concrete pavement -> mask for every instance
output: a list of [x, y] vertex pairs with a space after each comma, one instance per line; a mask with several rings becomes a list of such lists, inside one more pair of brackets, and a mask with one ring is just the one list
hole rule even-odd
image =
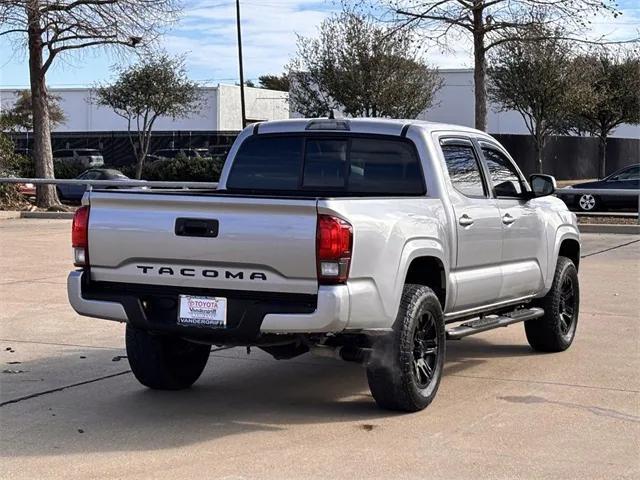
[[577, 337], [572, 349], [560, 354], [536, 354], [528, 347], [521, 324], [448, 344], [446, 370], [436, 401], [426, 410], [409, 416], [377, 410], [369, 393], [363, 369], [357, 365], [307, 356], [278, 362], [255, 348], [249, 357], [243, 349], [214, 351], [204, 374], [192, 390], [180, 392], [152, 392], [141, 387], [130, 373], [123, 346], [123, 325], [80, 317], [67, 306], [65, 276], [71, 265], [69, 222], [58, 220], [0, 220], [0, 367], [0, 478], [181, 478], [192, 477], [236, 479], [254, 478], [640, 478], [640, 353], [640, 244], [636, 235], [585, 235], [580, 273], [582, 301]]

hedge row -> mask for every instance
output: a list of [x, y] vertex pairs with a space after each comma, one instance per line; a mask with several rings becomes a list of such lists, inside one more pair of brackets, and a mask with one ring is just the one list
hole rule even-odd
[[[214, 182], [218, 181], [225, 159], [221, 157], [207, 158], [178, 158], [174, 159], [160, 160], [145, 164], [143, 169], [142, 178], [151, 181], [191, 181]], [[29, 178], [35, 176], [35, 171], [32, 160], [21, 156], [14, 156], [11, 161], [10, 170], [12, 175]], [[54, 171], [56, 179], [66, 179], [75, 178], [87, 168], [76, 165], [71, 165], [54, 162]], [[131, 178], [135, 178], [135, 165], [121, 167], [115, 167]], [[105, 165], [105, 168], [111, 168]]]
[[[224, 162], [224, 158], [220, 157], [208, 158], [178, 158], [174, 159], [160, 160], [144, 165], [142, 175], [143, 179], [151, 181], [169, 181], [214, 182], [218, 181]], [[124, 174], [132, 178], [135, 178], [135, 166], [129, 166], [120, 169]]]

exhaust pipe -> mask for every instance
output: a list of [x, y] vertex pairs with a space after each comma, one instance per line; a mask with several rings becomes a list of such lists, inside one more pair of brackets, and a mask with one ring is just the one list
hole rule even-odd
[[365, 363], [369, 357], [372, 349], [344, 346], [334, 347], [323, 345], [315, 345], [310, 347], [310, 352], [316, 356], [328, 358], [338, 359], [350, 362], [361, 363]]

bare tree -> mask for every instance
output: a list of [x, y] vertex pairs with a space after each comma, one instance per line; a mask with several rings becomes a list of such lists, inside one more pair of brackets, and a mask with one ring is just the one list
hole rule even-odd
[[574, 26], [578, 34], [569, 36], [577, 41], [587, 41], [582, 34], [594, 15], [608, 14], [614, 17], [620, 15], [616, 0], [372, 0], [364, 0], [364, 2], [383, 6], [391, 16], [390, 20], [395, 22], [398, 29], [419, 28], [425, 39], [444, 45], [457, 35], [469, 36], [472, 42], [474, 62], [475, 128], [486, 131], [487, 104], [486, 99], [486, 73], [487, 55], [490, 50], [504, 43], [522, 38], [530, 33], [529, 27], [540, 22], [549, 28], [563, 26], [569, 29]]
[[112, 108], [115, 113], [126, 120], [130, 141], [136, 156], [136, 178], [141, 179], [145, 159], [148, 153], [153, 127], [158, 117], [163, 116], [174, 118], [184, 117], [191, 113], [198, 111], [203, 101], [198, 84], [188, 79], [184, 65], [184, 60], [180, 57], [171, 57], [164, 53], [150, 55], [135, 65], [121, 69], [117, 80], [111, 85], [99, 87], [97, 91], [97, 104]]
[[[37, 176], [43, 178], [54, 178], [50, 131], [50, 117], [48, 95], [46, 83], [46, 74], [56, 59], [66, 53], [93, 47], [133, 47], [146, 45], [154, 41], [165, 25], [175, 19], [180, 7], [180, 0], [3, 0], [0, 4], [0, 35], [11, 35], [20, 47], [27, 46], [33, 114], [34, 156]], [[39, 186], [37, 193], [37, 206], [49, 207], [59, 203], [54, 186]]]
[[419, 48], [415, 43], [411, 32], [400, 31], [391, 33], [372, 18], [348, 12], [343, 12], [324, 21], [319, 28], [319, 38], [299, 38], [297, 56], [289, 66], [291, 82], [290, 100], [295, 111], [306, 116], [324, 116], [334, 108], [352, 116], [414, 118], [432, 103], [434, 95], [441, 84], [440, 76], [419, 59]]

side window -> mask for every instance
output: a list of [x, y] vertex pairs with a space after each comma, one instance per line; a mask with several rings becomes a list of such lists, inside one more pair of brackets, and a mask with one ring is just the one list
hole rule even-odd
[[469, 197], [486, 197], [486, 194], [478, 161], [476, 157], [474, 149], [471, 145], [453, 144], [444, 144], [441, 146], [449, 174], [453, 187], [462, 194]]
[[84, 173], [80, 176], [78, 177], [79, 179], [96, 180], [101, 176], [101, 172], [99, 171], [92, 170]]
[[495, 195], [499, 197], [518, 197], [523, 193], [524, 187], [515, 167], [509, 159], [500, 152], [492, 148], [483, 146], [482, 150], [495, 192]]
[[640, 178], [640, 167], [632, 167], [626, 170], [625, 170], [616, 176], [611, 179], [613, 180], [636, 180]]

